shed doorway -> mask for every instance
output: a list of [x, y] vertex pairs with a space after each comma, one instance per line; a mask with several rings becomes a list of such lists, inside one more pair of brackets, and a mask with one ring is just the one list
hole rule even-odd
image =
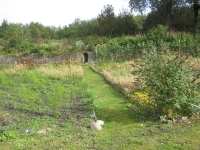
[[85, 63], [88, 63], [88, 53], [84, 52], [86, 53], [83, 53], [83, 60], [84, 58], [83, 62]]

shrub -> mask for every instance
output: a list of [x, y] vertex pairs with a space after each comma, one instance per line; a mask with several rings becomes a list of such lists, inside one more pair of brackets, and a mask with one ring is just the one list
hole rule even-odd
[[4, 51], [6, 51], [8, 53], [17, 53], [18, 50], [21, 43], [22, 43], [22, 39], [18, 36], [14, 36], [12, 37], [7, 41], [5, 41], [4, 46]]
[[83, 41], [81, 40], [75, 42], [75, 47], [74, 45], [75, 50], [81, 51], [80, 50], [82, 51], [85, 50], [85, 45]]
[[28, 51], [29, 50], [30, 51], [33, 46], [33, 44], [29, 42], [25, 41], [27, 42], [24, 42], [21, 44], [19, 50], [20, 48], [20, 52]]
[[18, 46], [22, 43], [22, 39], [18, 36], [14, 36], [10, 39], [9, 40], [8, 47], [11, 48], [18, 48]]
[[17, 53], [17, 49], [13, 47], [9, 48], [8, 47], [6, 51], [8, 52], [6, 53], [15, 54]]
[[[170, 118], [182, 116], [191, 116], [195, 111], [194, 105], [198, 105], [197, 98], [197, 86], [194, 82], [196, 78], [193, 76], [193, 72], [191, 66], [184, 61], [188, 58], [186, 57], [180, 57], [175, 55], [168, 51], [165, 53], [161, 52], [160, 54], [156, 49], [149, 51], [145, 51], [141, 61], [140, 60], [137, 66], [139, 69], [138, 76], [141, 78], [138, 78], [138, 83], [139, 91], [143, 92], [148, 93], [148, 98], [153, 104], [151, 107], [154, 112], [160, 116], [166, 115]], [[144, 108], [142, 104], [139, 106]], [[131, 97], [134, 98], [134, 96]]]
[[45, 54], [43, 53], [48, 52], [52, 50], [48, 48], [50, 47], [49, 46], [44, 44], [42, 45], [34, 45], [34, 46], [31, 51], [32, 53]]
[[84, 39], [84, 43], [86, 44], [93, 43], [95, 45], [100, 44], [104, 43], [103, 42], [102, 38], [104, 37], [100, 38], [102, 37], [95, 35], [90, 35], [85, 38]]
[[87, 50], [90, 51], [94, 51], [95, 49], [95, 47], [93, 43], [89, 43], [87, 47]]
[[167, 27], [162, 25], [160, 25], [158, 24], [156, 28], [150, 29], [147, 33], [147, 38], [150, 40], [157, 41], [164, 40], [166, 38], [167, 34]]

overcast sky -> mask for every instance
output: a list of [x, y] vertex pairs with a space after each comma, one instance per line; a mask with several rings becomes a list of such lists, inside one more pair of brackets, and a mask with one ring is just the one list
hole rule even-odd
[[74, 18], [79, 18], [82, 20], [89, 20], [93, 18], [96, 18], [103, 8], [104, 5], [111, 4], [114, 8], [115, 14], [117, 15], [119, 14], [119, 10], [123, 7], [128, 8], [128, 4], [129, 0], [0, 0], [0, 24], [5, 19], [10, 23], [20, 23], [24, 24], [32, 22], [38, 22], [46, 26], [57, 26], [55, 27], [67, 25], [71, 23], [76, 19]]

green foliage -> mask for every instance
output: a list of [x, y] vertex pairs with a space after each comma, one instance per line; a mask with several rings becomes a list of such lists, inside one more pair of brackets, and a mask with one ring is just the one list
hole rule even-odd
[[[189, 53], [196, 57], [200, 55], [200, 46], [199, 35], [193, 36], [192, 34], [184, 32], [175, 32], [173, 31], [167, 32], [167, 27], [162, 25], [157, 24], [157, 27], [149, 30], [146, 35], [144, 34], [139, 34], [135, 36], [125, 36], [129, 33], [131, 34], [136, 33], [137, 25], [135, 25], [139, 22], [143, 22], [146, 16], [137, 16], [137, 19], [132, 16], [127, 10], [123, 9], [121, 13], [117, 17], [113, 14], [113, 10], [112, 6], [104, 7], [104, 11], [99, 17], [100, 20], [96, 19], [89, 21], [84, 21], [77, 19], [71, 24], [62, 28], [60, 26], [58, 29], [51, 27], [46, 27], [39, 23], [34, 23], [33, 21], [30, 25], [14, 24], [10, 24], [5, 21], [1, 24], [1, 29], [4, 34], [5, 31], [6, 38], [0, 41], [2, 53], [17, 53], [28, 54], [37, 53], [42, 55], [48, 53], [58, 54], [66, 52], [69, 53], [73, 51], [85, 51], [83, 50], [93, 51], [97, 46], [98, 52], [98, 58], [102, 60], [117, 59], [128, 59], [134, 55], [135, 57], [142, 52], [142, 49], [153, 47], [158, 47], [162, 48], [163, 46], [168, 47], [173, 51], [177, 51], [180, 53]], [[113, 17], [115, 18], [114, 27], [113, 26], [112, 36], [120, 35], [120, 37], [111, 38], [107, 35], [111, 33], [105, 32], [105, 36], [100, 37], [100, 30], [98, 21], [105, 21], [107, 17]], [[64, 42], [58, 42], [54, 40], [49, 39], [54, 37], [67, 38]], [[95, 28], [92, 28], [90, 32], [90, 26]], [[109, 25], [108, 31], [111, 27]], [[140, 24], [140, 30], [142, 27]], [[121, 34], [125, 34], [122, 37]], [[118, 18], [120, 20], [115, 20]], [[138, 21], [133, 21], [136, 19]]]
[[158, 24], [162, 24], [167, 26], [171, 29], [175, 29], [181, 31], [195, 31], [197, 25], [198, 19], [199, 14], [198, 13], [200, 7], [199, 2], [200, 1], [194, 0], [189, 1], [181, 0], [169, 0], [165, 1], [149, 0], [130, 0], [129, 3], [131, 10], [134, 10], [140, 12], [150, 11], [145, 22], [145, 27], [147, 30], [157, 25]]
[[38, 45], [36, 46], [35, 46], [31, 49], [31, 53], [39, 53], [41, 49], [42, 51], [44, 48], [44, 46]]
[[8, 26], [8, 21], [4, 19], [2, 22], [2, 23], [0, 27], [0, 38], [4, 38], [4, 35]]
[[186, 58], [180, 57], [175, 55], [168, 51], [165, 53], [160, 53], [155, 49], [149, 51], [145, 51], [140, 63], [139, 68], [140, 70], [138, 75], [139, 77], [139, 82], [138, 84], [141, 90], [147, 92], [150, 98], [154, 103], [153, 107], [153, 111], [160, 115], [166, 115], [169, 117], [185, 116], [185, 115], [189, 116], [193, 114], [195, 110], [193, 103], [198, 105], [197, 96], [197, 86], [194, 82], [193, 72], [189, 65], [185, 62]]
[[[84, 65], [84, 80], [88, 85], [83, 85], [83, 89], [88, 87], [88, 91], [91, 92], [94, 97], [94, 106], [91, 108], [95, 110], [98, 119], [104, 120], [105, 124], [102, 131], [98, 132], [92, 130], [87, 126], [91, 119], [91, 115], [85, 115], [75, 101], [72, 106], [74, 105], [74, 111], [70, 114], [69, 102], [64, 98], [63, 108], [53, 116], [43, 113], [44, 107], [40, 107], [41, 114], [21, 111], [17, 111], [15, 106], [13, 109], [6, 109], [6, 113], [10, 115], [9, 119], [5, 118], [11, 123], [7, 126], [2, 126], [0, 130], [7, 132], [14, 133], [18, 137], [15, 139], [9, 138], [0, 143], [0, 149], [5, 150], [14, 149], [12, 150], [33, 149], [67, 149], [92, 149], [106, 149], [110, 150], [115, 149], [141, 149], [199, 149], [199, 133], [200, 124], [198, 121], [189, 123], [183, 123], [185, 124], [171, 126], [148, 120], [150, 117], [144, 118], [133, 112], [127, 109], [125, 104], [126, 99], [117, 92], [110, 85], [106, 84], [104, 79], [90, 70], [89, 67]], [[50, 82], [47, 76], [44, 77], [31, 75], [29, 80], [25, 80], [26, 88], [32, 89], [35, 95], [38, 94], [48, 103], [49, 93], [55, 93], [55, 98], [56, 96], [55, 89], [50, 87], [62, 79], [56, 79]], [[3, 90], [4, 86], [1, 86], [0, 95], [3, 102], [8, 102], [12, 99], [16, 101], [22, 100], [20, 98], [16, 99], [13, 95], [15, 90], [16, 93], [20, 91], [18, 87], [12, 85], [9, 90]], [[83, 84], [72, 79], [67, 82], [64, 78], [59, 86], [66, 85], [72, 86], [65, 90], [72, 92], [75, 87], [78, 87]], [[9, 77], [17, 84], [30, 73], [27, 71], [25, 76], [18, 75], [23, 71], [18, 71], [12, 76], [7, 76], [10, 72], [6, 72], [6, 83]], [[41, 136], [36, 133], [42, 129], [46, 130], [46, 134]], [[79, 89], [77, 97], [73, 94], [74, 98], [82, 97]], [[33, 130], [34, 134], [27, 134], [26, 130]], [[87, 105], [89, 99], [80, 99]], [[2, 106], [1, 105], [1, 114], [6, 114]], [[43, 103], [39, 102], [37, 106], [43, 105]], [[90, 113], [91, 109], [86, 110]], [[61, 111], [63, 115], [59, 115]], [[43, 144], [45, 143], [51, 143], [49, 144]], [[178, 137], [178, 143], [177, 140], [177, 135]]]
[[79, 51], [83, 51], [87, 49], [86, 48], [84, 42], [81, 40], [77, 41], [75, 43], [74, 49]]
[[111, 5], [107, 4], [106, 7], [105, 5], [103, 10], [101, 10], [101, 14], [98, 15], [99, 29], [100, 35], [103, 36], [113, 36], [114, 34], [115, 24], [116, 18], [114, 12], [114, 7]]
[[110, 39], [108, 42], [98, 47], [98, 59], [99, 61], [112, 60], [128, 60], [136, 56], [141, 53], [142, 49], [152, 46], [152, 43], [148, 41], [147, 40], [146, 36], [139, 35], [137, 36], [127, 36]]
[[36, 22], [31, 22], [29, 26], [30, 33], [33, 39], [37, 40], [38, 43], [39, 41], [42, 37], [44, 37], [44, 35], [45, 29], [43, 25], [37, 22], [35, 23]]
[[7, 41], [4, 42], [4, 48], [3, 48], [5, 52], [10, 53], [17, 53], [19, 48], [20, 48], [20, 43], [21, 45], [22, 41], [21, 37], [17, 36], [14, 36], [12, 37]]
[[2, 25], [0, 27], [0, 32], [1, 30], [0, 37], [1, 37], [6, 40], [7, 40], [14, 36], [20, 36], [20, 24], [9, 23], [9, 25], [7, 21], [8, 20], [4, 20], [2, 23]]
[[0, 142], [2, 142], [6, 140], [10, 140], [18, 138], [17, 137], [15, 133], [8, 131], [6, 131], [0, 130]]
[[37, 53], [42, 55], [46, 53], [50, 53], [55, 51], [58, 50], [59, 45], [60, 45], [62, 44], [53, 43], [55, 44], [50, 43], [44, 44], [34, 44], [30, 42], [26, 41], [22, 43], [19, 47], [19, 52], [23, 52], [21, 53], [26, 54]]
[[95, 49], [95, 45], [93, 43], [89, 43], [87, 47], [87, 50], [90, 51], [94, 51]]
[[[102, 37], [95, 35], [92, 35], [88, 36], [83, 39], [86, 44], [94, 43], [93, 44], [95, 45], [104, 43], [103, 42], [103, 37]], [[107, 41], [109, 40], [105, 41], [105, 44]]]
[[144, 24], [146, 21], [146, 17], [148, 16], [144, 15], [138, 15], [134, 17], [134, 19], [136, 22], [138, 30], [138, 32], [142, 32], [145, 31], [144, 28]]
[[18, 36], [14, 36], [10, 39], [9, 40], [8, 47], [11, 48], [18, 48], [19, 46], [22, 42], [22, 41], [21, 37]]
[[116, 29], [115, 33], [116, 31], [115, 35], [121, 36], [122, 35], [133, 35], [137, 32], [135, 31], [138, 31], [138, 26], [141, 24], [135, 20], [132, 14], [128, 9], [122, 8], [122, 9], [119, 14], [117, 18], [116, 16], [115, 31]]
[[160, 25], [158, 24], [156, 28], [150, 29], [147, 33], [147, 39], [155, 41], [165, 40], [167, 33], [167, 27], [166, 26]]
[[85, 20], [81, 20], [78, 18], [76, 18], [74, 22], [71, 24], [69, 24], [69, 27], [65, 27], [64, 29], [65, 31], [64, 36], [67, 37], [84, 37], [92, 35], [94, 35], [98, 34], [98, 29], [99, 25], [97, 19], [92, 19], [87, 21]]
[[20, 46], [20, 52], [25, 52], [23, 51], [31, 50], [31, 49], [33, 46], [33, 44], [29, 42], [25, 41], [27, 42], [23, 42]]

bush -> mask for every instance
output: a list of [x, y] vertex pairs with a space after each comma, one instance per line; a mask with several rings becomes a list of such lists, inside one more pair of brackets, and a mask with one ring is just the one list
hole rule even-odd
[[22, 39], [18, 36], [14, 36], [10, 39], [9, 40], [8, 47], [11, 48], [18, 48], [18, 46], [22, 43]]
[[12, 48], [7, 48], [6, 52], [7, 50], [7, 53], [13, 54], [16, 54], [18, 52], [16, 48], [10, 47]]
[[104, 43], [102, 41], [102, 37], [95, 35], [90, 35], [85, 38], [84, 39], [84, 43], [86, 44], [93, 43], [95, 45]]
[[83, 41], [81, 40], [77, 41], [76, 40], [74, 47], [74, 49], [78, 51], [82, 51], [86, 50], [86, 47]]
[[20, 37], [16, 36], [14, 36], [8, 40], [5, 40], [2, 45], [4, 45], [2, 47], [4, 52], [9, 53], [13, 53], [11, 54], [17, 53], [20, 45], [22, 41]]
[[33, 44], [29, 42], [25, 41], [27, 42], [23, 42], [20, 46], [20, 52], [23, 52], [29, 50], [30, 51], [33, 46]]
[[87, 47], [87, 50], [90, 51], [94, 51], [95, 49], [95, 45], [93, 43], [89, 43]]
[[147, 38], [150, 40], [156, 41], [156, 42], [161, 40], [165, 40], [165, 39], [167, 35], [167, 27], [162, 25], [160, 25], [158, 24], [156, 28], [150, 29], [147, 33]]
[[[176, 118], [180, 116], [191, 116], [195, 111], [194, 105], [198, 105], [197, 98], [197, 85], [194, 83], [195, 79], [192, 69], [185, 61], [188, 58], [184, 57], [180, 57], [175, 55], [168, 51], [166, 52], [158, 53], [156, 49], [150, 51], [145, 51], [141, 61], [137, 65], [139, 69], [138, 76], [141, 78], [138, 78], [138, 85], [140, 93], [147, 93], [146, 96], [149, 99], [141, 104], [144, 104], [139, 106], [147, 110], [147, 103], [153, 112], [161, 116], [168, 116], [168, 118]], [[135, 97], [137, 100], [137, 95], [134, 93], [132, 97], [132, 101], [135, 102], [134, 99]], [[140, 101], [142, 101], [141, 96], [143, 94], [140, 94]]]

